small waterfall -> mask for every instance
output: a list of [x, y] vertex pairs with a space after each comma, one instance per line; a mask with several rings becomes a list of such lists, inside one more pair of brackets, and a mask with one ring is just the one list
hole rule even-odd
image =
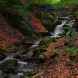
[[37, 47], [42, 39], [40, 39], [34, 43], [31, 47], [31, 49]]
[[60, 35], [63, 31], [63, 26], [66, 24], [67, 20], [63, 20], [62, 23], [62, 24], [56, 26], [56, 27], [52, 36], [50, 37], [59, 37], [59, 33]]

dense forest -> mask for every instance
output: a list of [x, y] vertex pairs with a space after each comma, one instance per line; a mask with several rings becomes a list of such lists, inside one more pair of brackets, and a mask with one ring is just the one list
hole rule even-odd
[[78, 0], [0, 0], [0, 78], [78, 78]]

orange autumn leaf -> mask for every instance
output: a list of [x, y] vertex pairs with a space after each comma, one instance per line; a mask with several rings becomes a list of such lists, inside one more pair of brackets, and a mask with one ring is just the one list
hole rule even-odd
[[48, 58], [50, 58], [53, 54], [54, 56], [54, 52], [55, 48], [62, 47], [63, 47], [66, 41], [65, 38], [60, 38], [55, 41], [57, 42], [52, 42], [49, 44], [46, 52], [44, 52], [44, 55]]
[[44, 27], [39, 19], [33, 16], [32, 17], [32, 27], [38, 32], [47, 32], [46, 28]]

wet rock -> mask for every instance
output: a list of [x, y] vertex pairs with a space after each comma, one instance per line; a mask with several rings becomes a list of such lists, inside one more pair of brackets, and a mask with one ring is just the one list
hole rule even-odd
[[18, 65], [16, 60], [8, 60], [6, 61], [1, 64], [0, 65], [0, 70], [1, 70], [6, 73], [15, 73]]
[[0, 61], [2, 61], [6, 56], [4, 54], [0, 54]]

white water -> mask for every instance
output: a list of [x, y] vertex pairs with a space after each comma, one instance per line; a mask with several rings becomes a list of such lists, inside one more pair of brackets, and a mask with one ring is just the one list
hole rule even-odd
[[63, 26], [66, 24], [67, 20], [65, 20], [61, 22], [63, 23], [61, 24], [56, 26], [55, 30], [52, 36], [50, 37], [59, 37], [59, 33], [60, 35], [63, 31]]
[[42, 39], [40, 39], [34, 43], [35, 44], [31, 46], [31, 49], [37, 47]]
[[14, 59], [13, 56], [7, 56], [4, 60], [0, 61], [0, 64], [3, 63], [8, 60], [13, 60]]

